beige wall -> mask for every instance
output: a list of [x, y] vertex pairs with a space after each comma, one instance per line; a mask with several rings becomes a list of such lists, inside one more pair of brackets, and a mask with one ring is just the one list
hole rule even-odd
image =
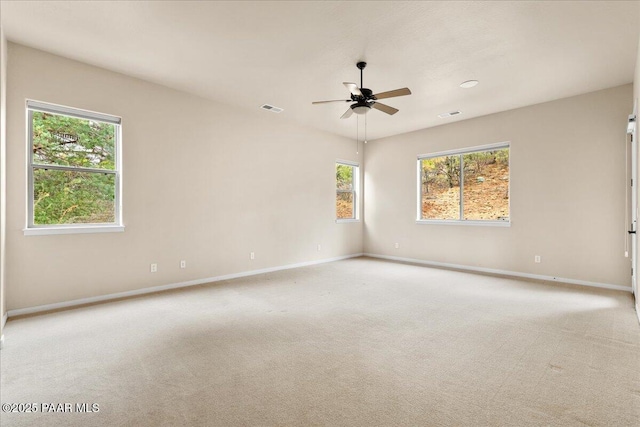
[[[8, 164], [7, 255], [6, 306], [10, 310], [357, 253], [363, 250], [363, 231], [361, 223], [334, 223], [334, 160], [339, 159], [362, 161], [354, 151], [353, 141], [291, 124], [283, 115], [238, 109], [11, 43], [9, 49], [7, 116], [8, 122]], [[364, 251], [371, 253], [629, 286], [629, 260], [624, 257], [624, 131], [634, 92], [629, 85], [370, 142], [366, 147]], [[26, 147], [24, 100], [28, 98], [123, 116], [125, 233], [24, 237], [26, 194]], [[511, 228], [415, 224], [416, 198], [416, 155], [511, 140]], [[158, 262], [159, 273], [149, 274], [149, 263]], [[542, 264], [533, 264], [533, 255], [542, 255]], [[187, 259], [188, 269], [179, 269], [179, 260]], [[248, 260], [250, 251], [256, 251], [256, 261]]]
[[[633, 87], [634, 85], [634, 100], [638, 100], [640, 97], [640, 37], [639, 40], [636, 57], [636, 62], [634, 78]], [[639, 8], [639, 16], [640, 14], [640, 6]]]
[[[0, 26], [0, 319], [4, 318], [6, 312], [5, 291], [6, 266], [5, 268], [6, 250], [5, 240], [6, 233], [5, 229], [6, 221], [6, 121], [6, 79], [7, 57], [7, 43], [1, 25]], [[0, 320], [0, 336], [1, 338], [4, 325], [2, 321]]]
[[[625, 221], [625, 135], [627, 115], [632, 111], [633, 85], [618, 87], [378, 140], [367, 145], [365, 156], [365, 252], [369, 253], [556, 277], [617, 285], [630, 286], [630, 261], [624, 257]], [[511, 141], [511, 227], [416, 224], [416, 156], [421, 154], [501, 142]], [[540, 264], [534, 264], [534, 254], [543, 257]], [[399, 250], [394, 248], [395, 241], [400, 244]]]
[[[8, 144], [7, 279], [7, 305], [10, 310], [271, 267], [336, 257], [362, 252], [362, 223], [335, 224], [335, 159], [360, 161], [351, 140], [295, 125], [286, 120], [286, 111], [279, 115], [260, 110], [241, 110], [18, 45], [9, 43]], [[48, 236], [24, 236], [26, 196], [25, 99], [39, 100], [117, 115], [123, 118], [124, 233], [87, 234]], [[159, 263], [159, 273], [149, 273], [150, 262]], [[178, 263], [186, 259], [188, 268], [181, 271]], [[249, 259], [250, 251], [257, 253], [254, 262]]]

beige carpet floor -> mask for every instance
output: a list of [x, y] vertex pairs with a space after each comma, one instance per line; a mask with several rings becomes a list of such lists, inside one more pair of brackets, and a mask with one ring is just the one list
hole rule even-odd
[[640, 426], [640, 329], [629, 293], [555, 284], [536, 283], [360, 258], [284, 271], [25, 318], [10, 319], [5, 330], [5, 347], [1, 352], [1, 403], [98, 403], [98, 413], [0, 413], [1, 426], [495, 426]]

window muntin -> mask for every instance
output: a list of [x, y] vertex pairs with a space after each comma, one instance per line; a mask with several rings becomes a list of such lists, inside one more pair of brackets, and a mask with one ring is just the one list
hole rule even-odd
[[119, 163], [120, 119], [112, 116], [32, 101], [27, 101], [29, 136], [29, 203], [27, 229], [46, 228], [70, 228], [88, 226], [108, 226], [121, 225], [120, 198], [120, 169]]
[[359, 177], [359, 165], [345, 162], [336, 162], [336, 216], [337, 220], [358, 220], [358, 215], [357, 196]]
[[418, 160], [419, 185], [418, 214], [418, 221], [437, 221], [454, 222], [509, 223], [509, 144], [505, 143], [457, 151], [420, 156]]

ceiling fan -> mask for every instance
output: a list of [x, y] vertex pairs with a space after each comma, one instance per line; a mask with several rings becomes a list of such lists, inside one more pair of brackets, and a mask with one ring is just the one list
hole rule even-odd
[[363, 69], [367, 66], [366, 62], [358, 62], [356, 65], [359, 70], [360, 68], [361, 80], [360, 88], [354, 83], [343, 82], [343, 83], [351, 93], [350, 99], [344, 100], [338, 100], [320, 101], [312, 102], [312, 104], [317, 104], [335, 102], [353, 102], [349, 109], [341, 116], [341, 120], [350, 117], [354, 112], [357, 114], [366, 114], [372, 108], [379, 110], [390, 115], [396, 114], [399, 110], [376, 101], [382, 99], [400, 96], [410, 95], [411, 91], [407, 88], [398, 89], [390, 91], [375, 94], [369, 89], [363, 87]]

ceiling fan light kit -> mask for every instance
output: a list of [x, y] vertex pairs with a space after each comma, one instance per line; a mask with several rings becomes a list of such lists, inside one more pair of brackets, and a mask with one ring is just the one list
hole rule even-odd
[[363, 69], [367, 66], [366, 62], [360, 61], [356, 65], [360, 72], [361, 77], [360, 88], [354, 83], [344, 82], [345, 87], [351, 92], [350, 99], [344, 100], [318, 101], [311, 103], [316, 104], [334, 102], [352, 102], [349, 108], [341, 117], [342, 120], [350, 117], [354, 113], [361, 115], [368, 113], [373, 108], [390, 115], [397, 113], [400, 110], [381, 103], [377, 100], [400, 96], [410, 95], [411, 91], [407, 88], [398, 89], [390, 91], [374, 94], [372, 90], [363, 87]]
[[365, 102], [359, 102], [350, 106], [354, 113], [359, 114], [366, 114], [371, 108], [371, 106]]

